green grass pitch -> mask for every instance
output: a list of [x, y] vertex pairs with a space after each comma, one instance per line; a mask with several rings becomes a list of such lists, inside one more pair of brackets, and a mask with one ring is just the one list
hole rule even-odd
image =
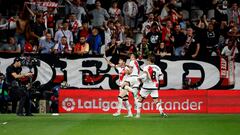
[[125, 118], [122, 116], [118, 117], [114, 117], [110, 114], [61, 114], [60, 116], [42, 115], [36, 115], [33, 117], [18, 117], [12, 114], [0, 114], [0, 135], [240, 135], [240, 114], [169, 114], [169, 118], [161, 118], [156, 114], [142, 114], [141, 119], [131, 118]]

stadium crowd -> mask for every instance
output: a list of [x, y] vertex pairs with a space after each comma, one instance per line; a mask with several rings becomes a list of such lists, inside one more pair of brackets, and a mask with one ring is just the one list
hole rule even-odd
[[[152, 54], [159, 58], [170, 57], [174, 56], [193, 59], [205, 59], [211, 56], [223, 55], [228, 56], [235, 56], [238, 52], [239, 46], [240, 12], [239, 1], [214, 0], [210, 1], [190, 0], [120, 0], [116, 1], [86, 0], [51, 0], [59, 5], [45, 5], [40, 2], [50, 2], [47, 0], [27, 0], [17, 4], [11, 4], [11, 8], [2, 10], [0, 16], [0, 40], [1, 38], [0, 49], [1, 53], [22, 53], [59, 54], [94, 55], [99, 55], [104, 54], [108, 56], [129, 56], [130, 53], [137, 53], [140, 59]], [[1, 1], [2, 5], [4, 4], [4, 0]]]

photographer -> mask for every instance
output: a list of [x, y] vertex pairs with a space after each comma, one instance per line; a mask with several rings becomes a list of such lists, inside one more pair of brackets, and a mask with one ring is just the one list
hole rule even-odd
[[18, 116], [24, 116], [23, 112], [23, 108], [25, 108], [26, 117], [27, 116], [32, 116], [30, 108], [30, 103], [29, 92], [27, 92], [27, 90], [26, 86], [22, 85], [20, 79], [22, 79], [26, 77], [30, 77], [34, 74], [30, 73], [21, 74], [22, 69], [21, 60], [19, 57], [15, 58], [13, 64], [7, 67], [6, 72], [6, 78], [7, 84], [10, 89], [10, 95], [13, 103], [12, 105], [13, 109], [12, 109], [14, 113], [16, 110], [17, 102], [19, 99], [19, 103], [17, 112], [16, 112]]

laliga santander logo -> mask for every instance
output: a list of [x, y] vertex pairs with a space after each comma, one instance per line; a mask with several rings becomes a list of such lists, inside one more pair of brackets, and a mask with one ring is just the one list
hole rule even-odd
[[73, 98], [65, 98], [62, 102], [62, 106], [64, 110], [66, 110], [68, 112], [73, 111], [75, 108], [76, 104]]

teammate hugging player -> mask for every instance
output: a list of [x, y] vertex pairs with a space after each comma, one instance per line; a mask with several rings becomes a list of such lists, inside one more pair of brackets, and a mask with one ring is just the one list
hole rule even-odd
[[122, 107], [123, 105], [123, 100], [125, 103], [126, 107], [128, 111], [128, 115], [125, 117], [133, 117], [132, 111], [131, 110], [131, 106], [128, 100], [128, 92], [132, 92], [133, 91], [132, 88], [128, 87], [131, 85], [126, 81], [130, 74], [131, 73], [129, 68], [126, 65], [126, 59], [122, 58], [119, 59], [118, 65], [116, 65], [112, 63], [105, 57], [105, 58], [110, 66], [116, 68], [118, 70], [119, 76], [119, 88], [120, 92], [118, 96], [118, 107], [117, 112], [112, 115], [115, 116], [120, 116]]
[[149, 95], [151, 96], [153, 100], [156, 105], [156, 109], [160, 111], [160, 115], [163, 117], [167, 117], [167, 116], [163, 111], [163, 109], [160, 102], [158, 100], [158, 95], [159, 81], [161, 77], [163, 77], [161, 70], [158, 66], [154, 64], [155, 60], [156, 59], [152, 56], [149, 56], [148, 59], [148, 65], [144, 67], [143, 72], [143, 73], [139, 78], [143, 83], [143, 84], [140, 91], [140, 96], [138, 97], [137, 110], [136, 118], [140, 118], [140, 114], [143, 101]]

